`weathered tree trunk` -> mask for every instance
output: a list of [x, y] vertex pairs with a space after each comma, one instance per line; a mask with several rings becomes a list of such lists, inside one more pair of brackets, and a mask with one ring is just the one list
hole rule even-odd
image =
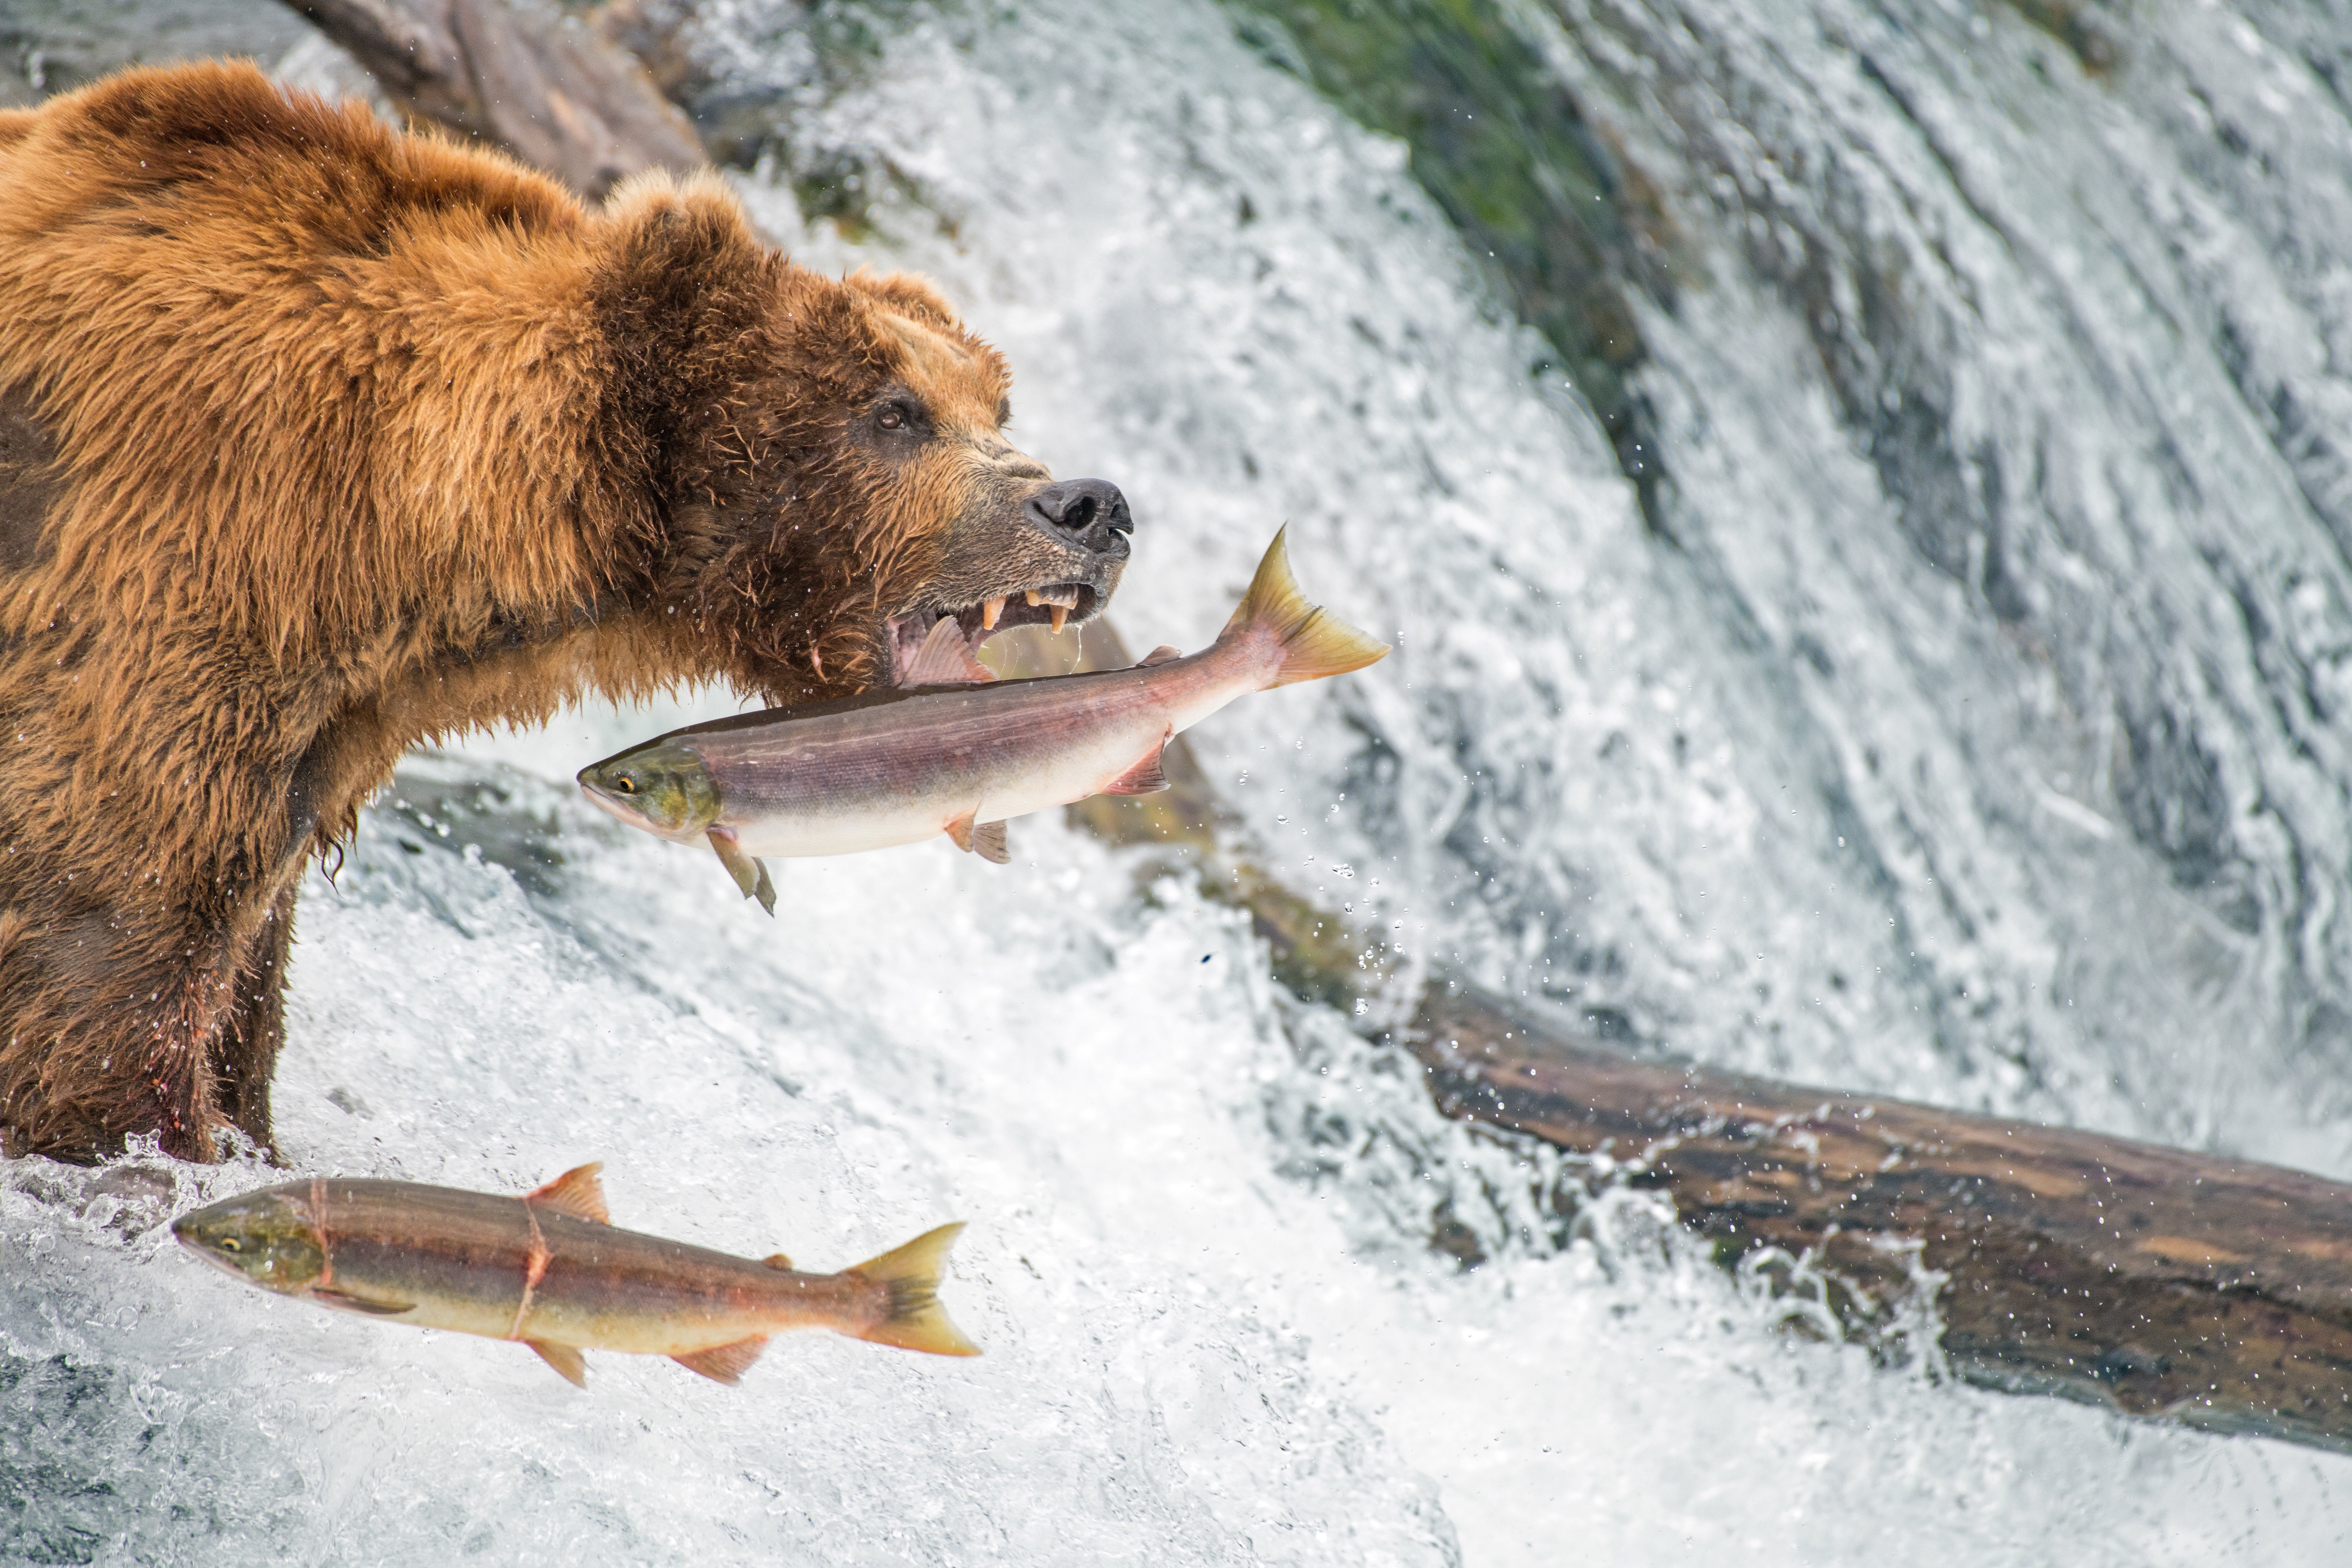
[[[1958, 1369], [1997, 1386], [2090, 1396], [2133, 1414], [2352, 1447], [2352, 1187], [2290, 1171], [2032, 1124], [1804, 1088], [1623, 1054], [1441, 976], [1425, 986], [1412, 1024], [1393, 1037], [1420, 1059], [1440, 1109], [1606, 1161], [1626, 1181], [1669, 1194], [1685, 1224], [1719, 1241], [1727, 1259], [1769, 1246], [1806, 1257], [1875, 1300], [1912, 1288], [1919, 1265], [1942, 1276], [1940, 1347]], [[656, 49], [664, 83], [688, 79], [675, 37], [688, 6], [671, 0], [608, 5], [593, 31], [520, 14], [504, 0], [298, 0], [298, 6], [348, 48], [413, 112], [496, 141], [593, 194], [629, 169], [700, 161], [682, 116], [646, 110], [654, 84], [611, 39]], [[1209, 894], [1248, 910], [1280, 980], [1297, 994], [1351, 1012], [1388, 978], [1357, 932], [1259, 869], [1181, 738], [1164, 761], [1172, 788], [1150, 797], [1097, 797], [1070, 809], [1073, 819], [1111, 843], [1160, 846], [1191, 863]], [[990, 657], [1013, 674], [1125, 666], [1132, 658], [1100, 619], [1074, 639], [1000, 643]]]
[[630, 55], [541, 0], [288, 0], [291, 5], [359, 60], [402, 110], [498, 146], [595, 198], [628, 174], [652, 166], [687, 172], [707, 162], [694, 128]]

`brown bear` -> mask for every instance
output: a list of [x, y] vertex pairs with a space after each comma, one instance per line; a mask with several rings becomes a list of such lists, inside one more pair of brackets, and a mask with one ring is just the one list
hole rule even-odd
[[500, 721], [535, 721], [583, 692], [625, 699], [711, 679], [782, 703], [839, 697], [889, 681], [940, 619], [953, 616], [970, 648], [1006, 626], [1096, 613], [1117, 586], [1132, 523], [1120, 493], [1099, 480], [1059, 482], [1005, 440], [1007, 366], [916, 279], [816, 276], [760, 242], [720, 180], [637, 178], [595, 209], [503, 158], [384, 127], [364, 110], [282, 91], [248, 66], [131, 71], [0, 120], [0, 1136], [9, 1150], [89, 1159], [150, 1131], [175, 1155], [209, 1159], [228, 1123], [266, 1145], [294, 893], [309, 857], [334, 845], [412, 744]]

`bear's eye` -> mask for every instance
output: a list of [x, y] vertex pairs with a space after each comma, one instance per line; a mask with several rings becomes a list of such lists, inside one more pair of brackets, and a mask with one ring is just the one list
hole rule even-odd
[[905, 411], [900, 406], [894, 405], [886, 406], [878, 415], [877, 422], [880, 428], [889, 430], [902, 429], [907, 422]]

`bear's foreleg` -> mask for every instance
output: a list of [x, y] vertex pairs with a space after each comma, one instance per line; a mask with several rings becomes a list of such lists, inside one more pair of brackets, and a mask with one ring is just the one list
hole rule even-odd
[[284, 993], [297, 892], [289, 884], [272, 903], [235, 985], [229, 1010], [213, 1041], [212, 1079], [221, 1113], [257, 1144], [274, 1152], [270, 1097], [271, 1079], [284, 1039]]
[[224, 1104], [224, 1068], [239, 1068], [236, 1109], [267, 1127], [266, 1072], [257, 1082], [246, 1063], [256, 1047], [275, 1051], [275, 1016], [265, 1013], [232, 1049], [224, 1050], [221, 1038], [236, 1010], [240, 977], [265, 975], [283, 960], [256, 959], [260, 928], [235, 952], [225, 931], [175, 910], [131, 911], [61, 907], [62, 900], [18, 900], [0, 919], [0, 1017], [8, 1032], [0, 1044], [0, 1122], [9, 1152], [89, 1162], [119, 1152], [128, 1135], [154, 1132], [165, 1152], [198, 1162], [217, 1158], [216, 1132], [233, 1118]]

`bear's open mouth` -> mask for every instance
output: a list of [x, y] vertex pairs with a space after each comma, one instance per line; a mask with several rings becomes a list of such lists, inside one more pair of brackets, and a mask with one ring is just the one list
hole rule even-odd
[[937, 623], [951, 618], [962, 635], [964, 658], [972, 680], [995, 679], [977, 661], [978, 651], [992, 636], [1024, 626], [1049, 625], [1056, 631], [1091, 618], [1099, 609], [1104, 596], [1090, 585], [1066, 582], [1016, 591], [961, 607], [924, 606], [891, 617], [887, 624], [893, 685], [901, 684]]

